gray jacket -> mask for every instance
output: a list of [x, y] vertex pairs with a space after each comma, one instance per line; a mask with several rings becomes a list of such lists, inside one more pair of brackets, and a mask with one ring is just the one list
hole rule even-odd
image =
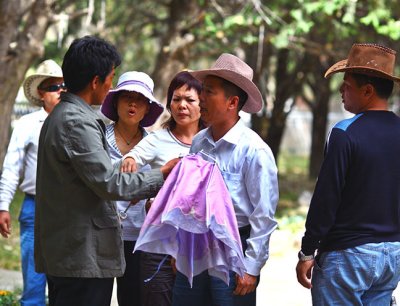
[[109, 157], [103, 121], [99, 118], [92, 108], [76, 95], [62, 92], [61, 101], [47, 118], [42, 128], [39, 141], [38, 164], [36, 192], [35, 235], [35, 257], [36, 271], [54, 276], [67, 277], [102, 278], [121, 276], [125, 269], [125, 265], [121, 235], [121, 226], [113, 200], [124, 200], [141, 199], [155, 196], [164, 182], [162, 173], [157, 169], [142, 173], [120, 173], [118, 168], [114, 168]]

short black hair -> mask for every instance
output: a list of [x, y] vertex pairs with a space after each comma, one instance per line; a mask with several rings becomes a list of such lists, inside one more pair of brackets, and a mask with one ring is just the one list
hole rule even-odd
[[357, 86], [361, 87], [362, 86], [367, 84], [371, 84], [375, 89], [378, 96], [383, 99], [388, 99], [392, 93], [394, 85], [394, 81], [388, 79], [377, 77], [356, 73], [351, 73], [352, 76], [356, 82]]
[[[167, 100], [166, 107], [170, 113], [171, 108], [171, 104], [173, 96], [174, 91], [186, 85], [189, 90], [193, 88], [199, 96], [202, 89], [202, 84], [187, 71], [182, 71], [177, 73], [173, 79], [172, 79], [167, 92]], [[163, 125], [164, 128], [168, 127], [171, 131], [176, 127], [176, 123], [174, 119], [171, 114], [171, 116]], [[199, 128], [203, 128], [203, 123], [201, 119], [199, 121]]]
[[84, 37], [76, 39], [72, 42], [63, 59], [62, 68], [65, 84], [69, 92], [76, 93], [82, 90], [97, 76], [104, 82], [107, 76], [112, 70], [121, 64], [121, 58], [118, 52], [114, 46], [108, 42], [100, 38], [93, 36], [84, 36]]
[[229, 81], [223, 78], [219, 78], [222, 80], [222, 86], [224, 89], [225, 97], [228, 98], [234, 96], [238, 96], [239, 98], [238, 107], [238, 111], [240, 111], [246, 102], [248, 98], [248, 96], [246, 92], [236, 85]]

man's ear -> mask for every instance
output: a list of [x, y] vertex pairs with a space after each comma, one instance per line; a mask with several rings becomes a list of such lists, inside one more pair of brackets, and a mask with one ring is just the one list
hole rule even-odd
[[376, 90], [375, 90], [374, 86], [373, 86], [370, 84], [366, 84], [365, 86], [364, 84], [364, 89], [363, 93], [366, 98], [370, 98], [371, 96], [375, 94]]
[[239, 101], [239, 97], [237, 96], [231, 96], [229, 99], [228, 109], [237, 109], [238, 107]]
[[92, 80], [90, 84], [91, 84], [92, 89], [94, 90], [100, 85], [100, 81], [101, 81], [98, 75], [96, 75]]

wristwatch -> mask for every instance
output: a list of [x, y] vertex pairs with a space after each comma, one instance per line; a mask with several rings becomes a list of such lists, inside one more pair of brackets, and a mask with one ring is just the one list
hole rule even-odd
[[298, 259], [301, 261], [309, 261], [314, 259], [315, 258], [314, 254], [308, 255], [306, 255], [300, 250], [298, 254]]

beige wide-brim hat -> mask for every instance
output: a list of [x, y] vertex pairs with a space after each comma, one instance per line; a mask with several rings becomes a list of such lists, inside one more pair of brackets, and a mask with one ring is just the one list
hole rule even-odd
[[37, 70], [34, 74], [29, 76], [24, 80], [23, 85], [24, 93], [29, 102], [35, 105], [39, 106], [43, 106], [43, 103], [39, 95], [38, 90], [38, 86], [46, 79], [51, 77], [58, 78], [62, 78], [63, 76], [61, 67], [53, 60], [46, 60], [39, 65]]
[[337, 62], [328, 69], [325, 74], [325, 79], [335, 73], [342, 72], [349, 72], [361, 74], [387, 79], [398, 82], [400, 82], [400, 78], [395, 76], [394, 75], [395, 61], [396, 51], [381, 45], [363, 43], [365, 44], [353, 44], [347, 59]]
[[206, 76], [210, 75], [219, 77], [229, 81], [237, 86], [247, 93], [248, 97], [242, 109], [244, 112], [251, 113], [256, 113], [261, 110], [263, 103], [263, 99], [259, 90], [252, 80], [253, 78], [253, 69], [240, 59], [232, 54], [223, 53], [216, 61], [210, 69], [195, 71], [189, 71], [195, 78], [203, 82]]

